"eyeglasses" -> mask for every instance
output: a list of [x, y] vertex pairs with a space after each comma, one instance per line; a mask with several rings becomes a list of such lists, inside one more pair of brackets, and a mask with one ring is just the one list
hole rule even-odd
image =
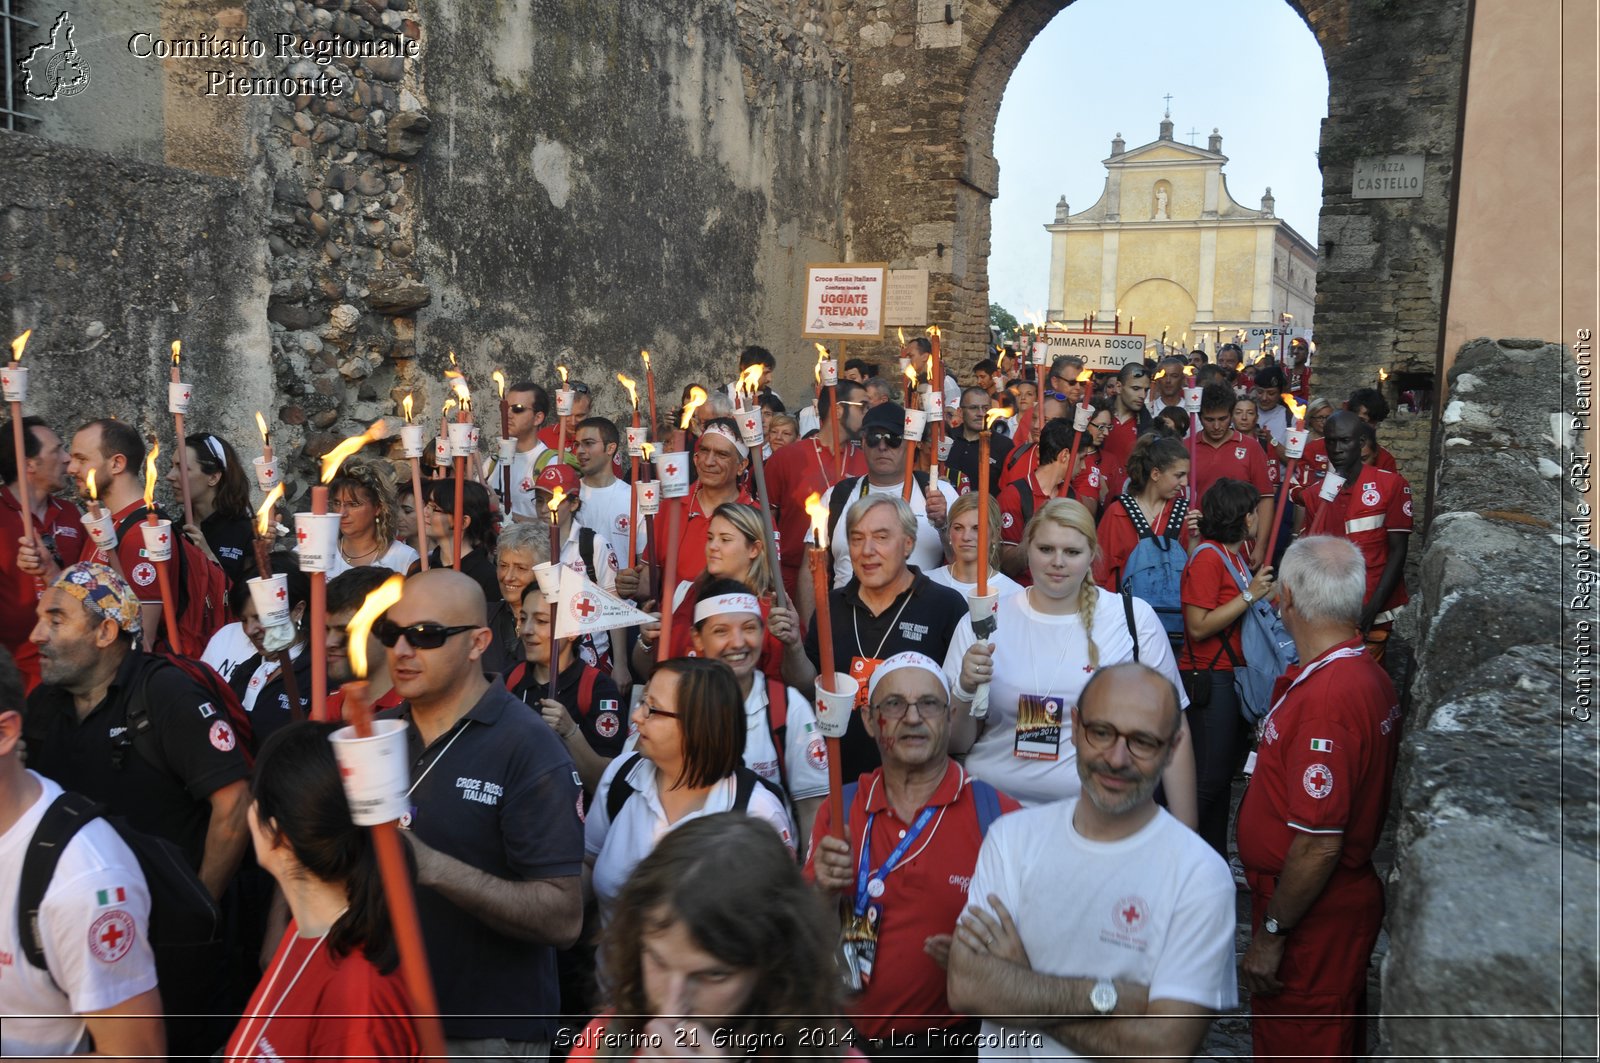
[[919, 719], [928, 720], [947, 711], [948, 704], [945, 700], [932, 696], [926, 696], [913, 701], [897, 696], [888, 696], [871, 707], [885, 720], [896, 720], [905, 717], [909, 708], [915, 706]]
[[680, 713], [666, 710], [659, 707], [650, 698], [642, 698], [639, 704], [644, 711], [644, 719], [648, 720], [655, 716], [659, 716], [676, 719], [682, 718]]
[[460, 633], [477, 630], [480, 625], [443, 626], [433, 622], [423, 622], [406, 627], [402, 627], [387, 618], [382, 618], [372, 624], [371, 633], [387, 648], [395, 647], [402, 635], [414, 649], [433, 649], [441, 647], [448, 639]]
[[1113, 748], [1118, 738], [1125, 739], [1130, 756], [1145, 761], [1153, 759], [1170, 744], [1170, 739], [1160, 739], [1143, 732], [1123, 732], [1103, 722], [1084, 721], [1080, 715], [1079, 722], [1084, 736], [1089, 745], [1097, 751], [1106, 751]]
[[508, 406], [509, 412], [520, 415], [531, 410], [530, 404], [515, 403]]
[[862, 439], [864, 446], [871, 448], [898, 448], [903, 444], [904, 438], [902, 434], [893, 433], [884, 431], [866, 433]]

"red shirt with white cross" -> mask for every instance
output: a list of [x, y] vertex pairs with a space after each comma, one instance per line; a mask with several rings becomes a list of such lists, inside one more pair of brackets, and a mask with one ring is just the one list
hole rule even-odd
[[[1361, 551], [1367, 567], [1365, 596], [1368, 600], [1376, 590], [1389, 556], [1389, 532], [1411, 533], [1414, 523], [1412, 491], [1404, 477], [1365, 464], [1353, 480], [1344, 484], [1332, 501], [1324, 501], [1317, 490], [1309, 490], [1303, 493], [1307, 514], [1305, 535], [1338, 535], [1351, 540]], [[1383, 612], [1398, 609], [1410, 600], [1402, 579], [1398, 580], [1388, 600], [1380, 606]]]
[[[1282, 872], [1291, 842], [1298, 833], [1344, 835], [1339, 865], [1351, 870], [1367, 865], [1382, 832], [1398, 748], [1400, 713], [1392, 682], [1358, 637], [1333, 647], [1314, 661], [1290, 669], [1274, 686], [1275, 709], [1263, 723], [1256, 763], [1238, 813], [1237, 837], [1240, 858], [1247, 871], [1270, 876]], [[1303, 673], [1307, 677], [1295, 686], [1293, 681]]]
[[[1203, 501], [1206, 492], [1218, 479], [1229, 478], [1245, 481], [1255, 487], [1262, 496], [1271, 497], [1273, 486], [1267, 467], [1268, 461], [1265, 452], [1257, 440], [1235, 431], [1220, 444], [1212, 445], [1202, 433], [1196, 440], [1194, 447], [1194, 466], [1189, 473], [1194, 492], [1195, 508]], [[1261, 529], [1263, 535], [1269, 529]]]
[[[138, 524], [132, 525], [119, 538], [116, 553], [123, 576], [142, 604], [161, 604], [162, 600], [155, 563], [147, 559], [142, 519]], [[123, 521], [134, 512], [144, 508], [143, 500], [137, 500], [112, 515], [113, 527], [120, 528]], [[110, 560], [105, 551], [96, 549], [90, 559], [101, 564], [109, 564]], [[167, 528], [169, 536], [177, 534], [176, 526]]]
[[[1319, 486], [1329, 467], [1325, 439], [1319, 438], [1309, 441], [1290, 481], [1289, 493], [1290, 501], [1297, 505], [1304, 505], [1304, 491], [1306, 486]], [[1398, 472], [1397, 465], [1393, 456], [1386, 448], [1379, 446], [1374, 466], [1389, 472]]]

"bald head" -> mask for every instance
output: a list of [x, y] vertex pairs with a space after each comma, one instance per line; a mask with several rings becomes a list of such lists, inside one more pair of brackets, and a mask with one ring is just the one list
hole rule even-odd
[[427, 618], [446, 626], [468, 625], [487, 626], [487, 606], [483, 591], [474, 579], [450, 568], [434, 568], [408, 578], [401, 600], [394, 608], [408, 616], [419, 608], [425, 609]]
[[1178, 729], [1181, 710], [1176, 688], [1164, 675], [1141, 663], [1126, 662], [1098, 669], [1079, 695], [1078, 703], [1080, 711], [1086, 718], [1119, 715], [1125, 712], [1137, 712], [1159, 735], [1168, 736]]

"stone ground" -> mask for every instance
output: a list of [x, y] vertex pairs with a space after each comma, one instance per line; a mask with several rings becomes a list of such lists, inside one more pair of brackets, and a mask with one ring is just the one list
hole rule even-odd
[[[1248, 991], [1240, 985], [1240, 1009], [1221, 1016], [1214, 1021], [1196, 1060], [1228, 1060], [1249, 1059], [1252, 1055]], [[1368, 971], [1368, 1004], [1371, 1017], [1368, 1025], [1369, 1051], [1375, 1058], [1382, 1055], [1383, 1031], [1378, 1017], [1381, 1012], [1381, 969], [1389, 944], [1386, 930], [1380, 933]], [[1238, 923], [1236, 935], [1236, 957], [1242, 958], [1251, 936], [1250, 898], [1230, 835], [1230, 859], [1238, 889], [1237, 899]], [[1394, 865], [1394, 841], [1395, 815], [1392, 802], [1384, 833], [1373, 857], [1378, 874], [1386, 883]], [[1404, 703], [1404, 693], [1412, 658], [1410, 648], [1393, 639], [1386, 664]], [[1233, 796], [1234, 818], [1244, 791], [1245, 776], [1235, 778]]]

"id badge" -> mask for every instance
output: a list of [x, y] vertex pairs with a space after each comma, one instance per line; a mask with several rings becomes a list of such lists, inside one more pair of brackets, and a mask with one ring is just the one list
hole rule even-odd
[[871, 676], [882, 661], [880, 659], [855, 656], [850, 661], [850, 675], [858, 681], [855, 705], [855, 711], [863, 712], [867, 709], [868, 693], [868, 684]]
[[1059, 696], [1024, 694], [1019, 697], [1014, 743], [1014, 756], [1023, 759], [1054, 761], [1059, 759], [1063, 719], [1067, 708], [1065, 700]]
[[881, 904], [871, 903], [863, 916], [849, 915], [842, 932], [841, 945], [847, 961], [847, 974], [850, 988], [858, 991], [866, 988], [870, 984], [873, 974], [882, 910]]

